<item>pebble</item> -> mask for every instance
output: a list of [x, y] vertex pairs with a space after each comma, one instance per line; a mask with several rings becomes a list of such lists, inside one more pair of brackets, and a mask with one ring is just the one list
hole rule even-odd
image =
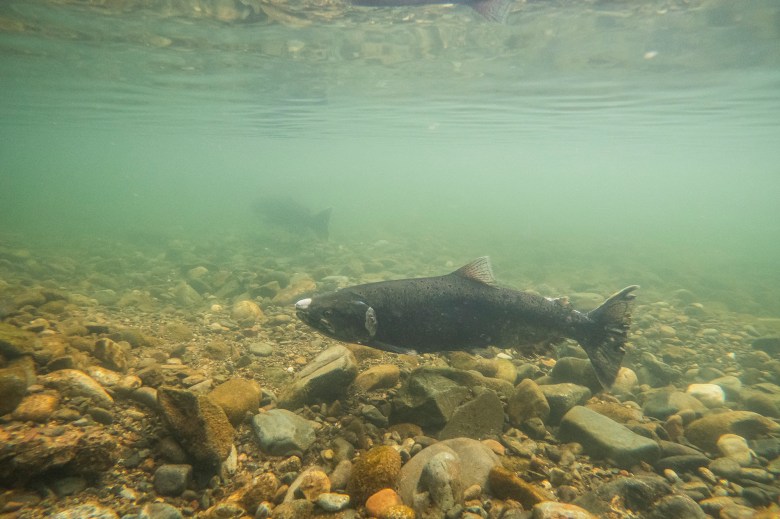
[[722, 456], [729, 458], [737, 462], [740, 466], [747, 467], [752, 463], [753, 459], [752, 453], [747, 441], [743, 437], [733, 434], [724, 434], [717, 439], [717, 447]]
[[137, 519], [183, 519], [183, 516], [180, 510], [170, 504], [164, 503], [148, 503], [140, 511]]
[[332, 493], [328, 492], [319, 494], [316, 499], [315, 502], [319, 507], [328, 512], [336, 512], [344, 509], [350, 504], [350, 497], [346, 494]]
[[596, 519], [596, 517], [583, 508], [572, 504], [555, 502], [556, 501], [546, 501], [533, 506], [532, 513], [532, 519]]
[[710, 383], [708, 384], [690, 384], [687, 389], [687, 393], [693, 396], [703, 403], [706, 407], [710, 408], [719, 407], [723, 405], [725, 401], [725, 392], [719, 385]]
[[286, 409], [273, 409], [273, 410], [255, 415], [252, 420], [252, 427], [261, 449], [268, 454], [279, 456], [287, 456], [292, 454], [305, 452], [315, 442], [315, 423], [305, 419]]
[[365, 505], [367, 513], [373, 517], [383, 517], [383, 516], [389, 508], [403, 504], [400, 496], [391, 488], [385, 488], [374, 493], [366, 500]]
[[98, 382], [85, 373], [74, 369], [62, 369], [39, 377], [38, 382], [48, 387], [52, 387], [58, 390], [63, 394], [70, 396], [82, 396], [88, 398], [99, 405], [109, 406], [113, 405], [113, 399]]
[[50, 519], [83, 519], [87, 518], [92, 519], [119, 519], [119, 516], [112, 509], [96, 504], [87, 503], [72, 507], [52, 515]]
[[154, 475], [154, 485], [155, 489], [160, 495], [169, 496], [179, 496], [185, 491], [192, 481], [193, 469], [191, 465], [183, 464], [164, 464], [157, 468]]

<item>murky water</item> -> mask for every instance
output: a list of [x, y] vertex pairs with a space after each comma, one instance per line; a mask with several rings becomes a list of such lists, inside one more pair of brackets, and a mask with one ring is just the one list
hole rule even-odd
[[148, 233], [176, 236], [236, 235], [252, 241], [264, 227], [250, 208], [259, 195], [290, 196], [313, 209], [333, 207], [332, 242], [350, 244], [405, 238], [413, 250], [430, 251], [432, 272], [441, 272], [441, 250], [458, 262], [489, 253], [508, 282], [557, 278], [562, 289], [589, 280], [606, 290], [617, 287], [609, 277], [631, 278], [660, 295], [684, 286], [733, 309], [771, 317], [779, 314], [780, 221], [777, 202], [780, 190], [780, 6], [774, 1], [525, 2], [515, 4], [505, 24], [488, 23], [466, 5], [369, 9], [338, 2], [130, 1], [113, 3], [66, 1], [5, 1], [0, 7], [0, 217], [5, 231], [21, 242], [54, 247]]

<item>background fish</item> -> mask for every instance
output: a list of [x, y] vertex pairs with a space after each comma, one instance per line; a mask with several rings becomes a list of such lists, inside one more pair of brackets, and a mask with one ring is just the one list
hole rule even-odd
[[256, 202], [254, 206], [255, 211], [267, 222], [297, 233], [313, 231], [318, 238], [327, 240], [329, 235], [329, 225], [332, 209], [331, 207], [314, 214], [307, 208], [299, 204], [289, 197], [281, 198], [264, 198]]
[[377, 7], [389, 7], [412, 6], [439, 4], [457, 4], [468, 5], [478, 12], [488, 20], [501, 23], [505, 21], [513, 0], [352, 0], [351, 3], [358, 6]]
[[574, 339], [586, 350], [601, 384], [607, 388], [614, 382], [621, 364], [631, 318], [630, 314], [636, 285], [629, 286], [613, 295], [599, 307], [587, 313], [574, 310], [565, 299], [550, 299], [535, 294], [496, 286], [488, 257], [482, 257], [449, 274], [442, 276], [399, 280], [359, 285], [301, 300], [296, 303], [297, 317], [320, 332], [339, 340], [358, 343], [397, 353], [467, 350], [492, 345], [510, 347], [543, 343], [552, 344], [564, 338]]

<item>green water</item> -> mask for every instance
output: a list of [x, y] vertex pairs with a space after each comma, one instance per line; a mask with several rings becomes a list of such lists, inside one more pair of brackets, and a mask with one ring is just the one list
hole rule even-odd
[[142, 236], [196, 241], [230, 237], [239, 243], [262, 239], [264, 227], [250, 208], [259, 195], [290, 196], [314, 210], [333, 206], [330, 247], [344, 246], [378, 257], [383, 249], [362, 246], [381, 240], [400, 244], [422, 264], [430, 256], [429, 274], [446, 272], [444, 257], [458, 263], [483, 254], [492, 255], [498, 277], [522, 289], [523, 283], [549, 283], [556, 288], [607, 291], [638, 281], [657, 300], [682, 287], [732, 311], [768, 317], [780, 317], [780, 5], [772, 0], [526, 2], [516, 4], [505, 25], [486, 22], [465, 5], [384, 9], [353, 8], [341, 2], [175, 1], [3, 1], [0, 6], [0, 241], [34, 250], [83, 249], [114, 240], [133, 250]]

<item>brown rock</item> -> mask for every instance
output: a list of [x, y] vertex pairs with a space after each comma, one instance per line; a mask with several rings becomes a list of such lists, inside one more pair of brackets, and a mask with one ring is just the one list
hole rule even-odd
[[369, 516], [376, 517], [381, 517], [392, 506], [402, 505], [403, 503], [400, 496], [391, 488], [385, 488], [371, 495], [367, 500], [365, 504], [366, 510]]
[[538, 417], [544, 422], [548, 420], [550, 413], [550, 406], [540, 387], [532, 379], [525, 379], [516, 386], [514, 393], [508, 398], [506, 410], [510, 422], [514, 427], [519, 427], [522, 423], [531, 418]]
[[23, 421], [46, 422], [56, 410], [61, 399], [57, 393], [37, 393], [25, 397], [15, 410], [12, 415], [15, 420]]
[[127, 371], [128, 363], [127, 354], [123, 346], [108, 338], [101, 338], [96, 341], [94, 352], [95, 357], [100, 360], [105, 367], [114, 371], [123, 372]]
[[232, 447], [235, 432], [222, 408], [205, 395], [197, 395], [191, 392], [168, 387], [161, 387], [156, 394], [162, 417], [172, 435], [177, 438], [184, 449], [192, 457], [194, 462], [209, 470], [217, 471], [220, 465], [229, 455]]
[[356, 388], [363, 391], [372, 391], [378, 389], [392, 388], [397, 384], [400, 378], [400, 370], [397, 366], [389, 364], [384, 364], [371, 367], [358, 375], [354, 383]]
[[717, 440], [721, 435], [729, 433], [737, 434], [747, 439], [753, 439], [758, 436], [773, 431], [780, 430], [780, 426], [770, 419], [749, 411], [728, 411], [728, 412], [712, 414], [694, 421], [685, 428], [685, 436], [691, 443], [704, 450], [711, 452], [717, 452]]
[[387, 509], [383, 515], [378, 518], [381, 519], [415, 519], [416, 517], [414, 510], [407, 506], [403, 505], [395, 505]]
[[539, 503], [556, 499], [545, 491], [526, 482], [507, 469], [496, 465], [490, 472], [488, 480], [490, 489], [492, 494], [500, 499], [511, 499], [519, 502], [526, 508], [530, 508]]
[[401, 468], [401, 456], [394, 448], [387, 446], [380, 446], [373, 448], [360, 457], [354, 464], [347, 491], [353, 498], [355, 503], [359, 505], [365, 503], [367, 498], [381, 489], [394, 487]]
[[12, 411], [17, 407], [24, 397], [28, 386], [35, 383], [35, 367], [32, 358], [27, 356], [10, 361], [7, 367], [0, 369], [0, 415], [8, 413]]
[[38, 340], [35, 334], [21, 329], [7, 323], [0, 323], [0, 355], [10, 358], [16, 358], [23, 355], [35, 353]]
[[229, 380], [218, 386], [209, 393], [209, 397], [222, 408], [233, 426], [236, 427], [242, 422], [248, 413], [256, 414], [258, 410], [260, 402], [261, 390], [258, 384], [254, 381], [236, 378]]

